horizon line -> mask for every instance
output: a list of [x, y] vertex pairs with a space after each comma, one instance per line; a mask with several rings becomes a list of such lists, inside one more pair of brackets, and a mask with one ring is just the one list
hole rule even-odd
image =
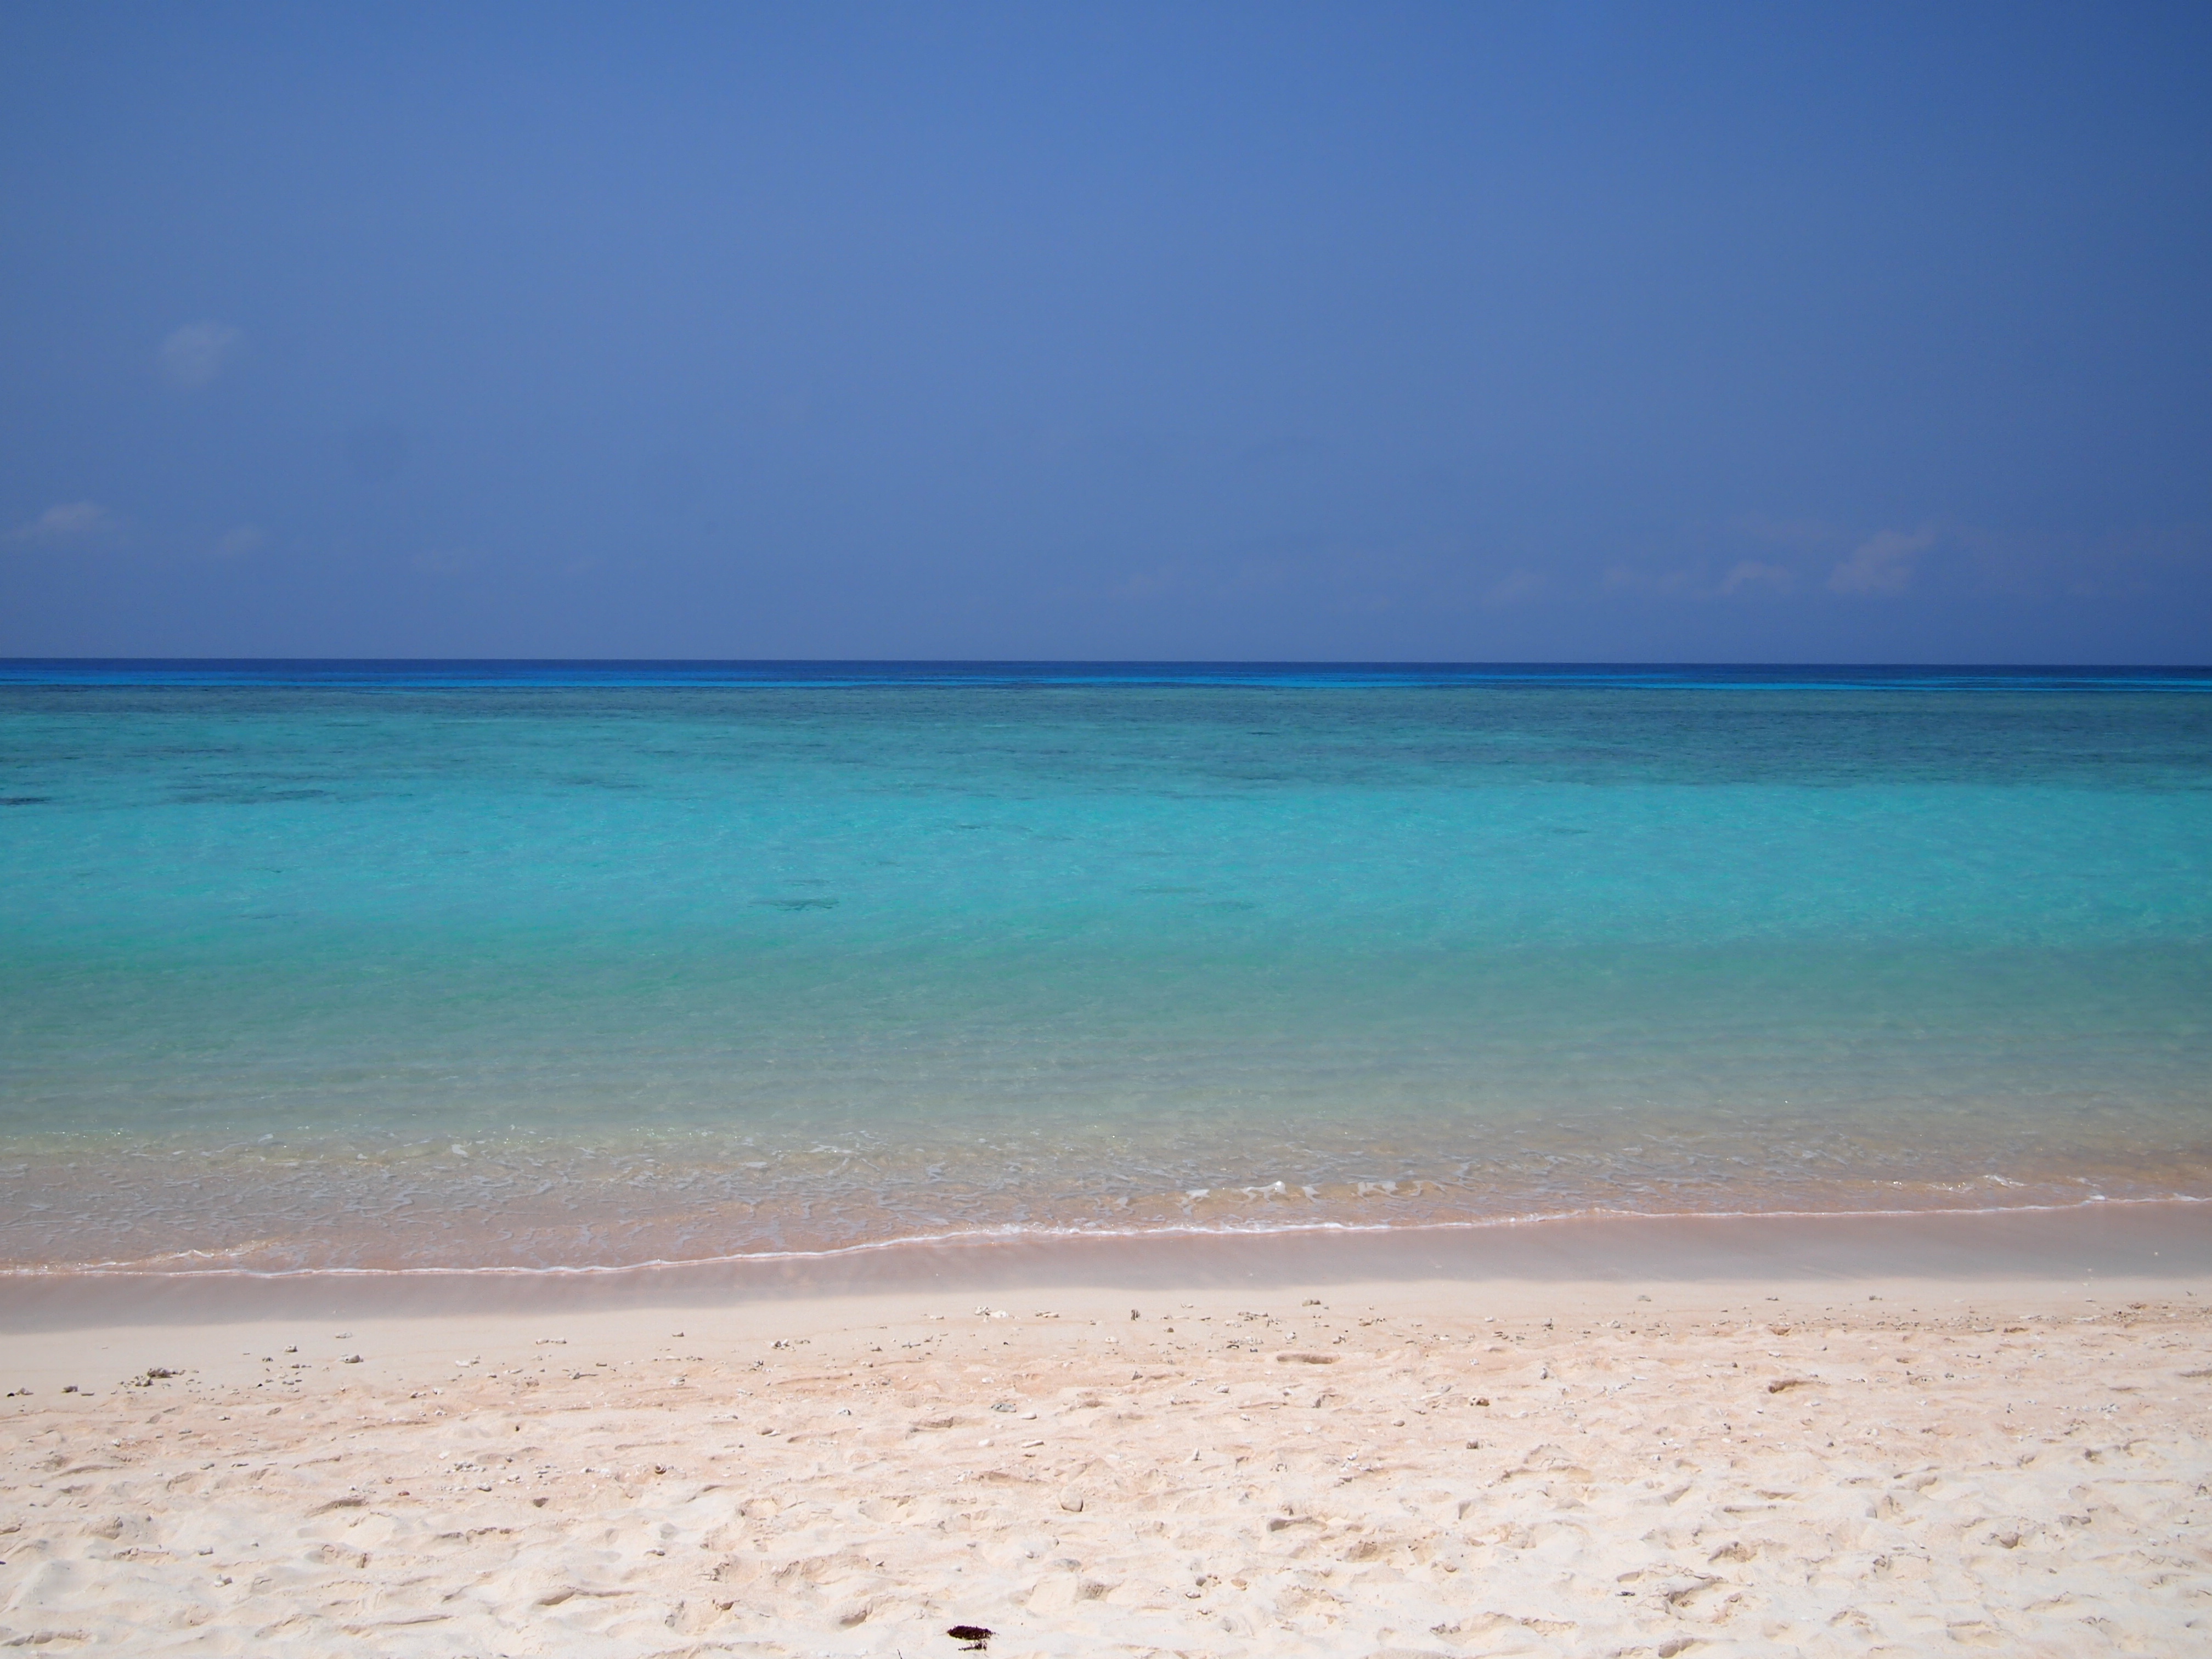
[[1285, 657], [945, 657], [798, 656], [784, 657], [485, 655], [104, 654], [0, 655], [0, 666], [145, 665], [617, 665], [983, 667], [1248, 667], [1440, 669], [1826, 669], [2035, 672], [2212, 672], [2212, 662], [2009, 661], [1962, 659], [1493, 658], [1490, 659]]

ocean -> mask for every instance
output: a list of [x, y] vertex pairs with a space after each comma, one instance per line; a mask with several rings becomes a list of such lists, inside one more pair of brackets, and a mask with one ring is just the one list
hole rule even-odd
[[16, 1273], [607, 1267], [847, 1250], [935, 1239], [1508, 1224], [1541, 1217], [1865, 1213], [2212, 1199], [2212, 672], [1139, 665], [125, 663], [0, 663], [0, 1267]]

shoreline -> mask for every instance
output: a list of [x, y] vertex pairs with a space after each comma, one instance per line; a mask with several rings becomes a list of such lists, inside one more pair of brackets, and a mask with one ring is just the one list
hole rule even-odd
[[1498, 1656], [1893, 1654], [1954, 1644], [2053, 1654], [2192, 1650], [2211, 1636], [2212, 1205], [2102, 1206], [2058, 1212], [1613, 1222], [1330, 1236], [1224, 1236], [940, 1248], [757, 1269], [521, 1276], [70, 1277], [0, 1281], [0, 1643], [60, 1651], [250, 1656], [276, 1635], [305, 1651], [572, 1659], [915, 1659], [957, 1650], [953, 1626], [988, 1627], [997, 1658], [1498, 1659]]
[[798, 1254], [619, 1267], [311, 1269], [265, 1273], [239, 1269], [16, 1269], [0, 1274], [0, 1332], [298, 1315], [347, 1310], [396, 1315], [698, 1306], [859, 1297], [908, 1291], [1097, 1286], [1157, 1289], [1424, 1280], [1597, 1282], [1628, 1277], [1684, 1283], [1757, 1276], [1790, 1281], [1851, 1278], [2160, 1279], [2212, 1274], [2212, 1201], [2178, 1199], [1984, 1210], [1667, 1216], [1585, 1215], [1504, 1222], [1373, 1227], [961, 1236]]

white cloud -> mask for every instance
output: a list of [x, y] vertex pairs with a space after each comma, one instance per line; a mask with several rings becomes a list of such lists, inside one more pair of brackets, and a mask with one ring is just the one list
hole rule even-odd
[[111, 532], [118, 526], [115, 519], [106, 509], [89, 501], [52, 505], [36, 519], [9, 532], [9, 539], [40, 542], [60, 542], [86, 538]]
[[174, 385], [185, 390], [204, 386], [216, 378], [241, 337], [240, 330], [216, 321], [202, 321], [180, 326], [169, 334], [161, 343], [158, 356], [164, 375]]
[[1747, 589], [1763, 589], [1774, 592], [1787, 591], [1795, 582], [1795, 573], [1786, 567], [1760, 561], [1746, 559], [1736, 563], [1720, 581], [1717, 592], [1723, 596], [1729, 596]]
[[213, 550], [215, 556], [227, 560], [242, 557], [256, 550], [264, 544], [265, 537], [258, 526], [244, 524], [232, 528], [217, 539]]
[[1912, 582], [1915, 558], [1935, 543], [1935, 531], [1924, 527], [1917, 532], [1882, 531], [1869, 538], [1832, 569], [1826, 586], [1835, 592], [1858, 595], [1893, 595], [1905, 592]]

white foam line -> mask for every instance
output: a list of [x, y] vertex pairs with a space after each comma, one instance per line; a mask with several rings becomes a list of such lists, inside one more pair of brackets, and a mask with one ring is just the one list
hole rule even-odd
[[1279, 1224], [1109, 1228], [1012, 1226], [890, 1238], [819, 1249], [734, 1253], [699, 1258], [655, 1258], [628, 1264], [433, 1266], [399, 1267], [319, 1267], [274, 1269], [240, 1267], [165, 1268], [122, 1262], [0, 1267], [0, 1278], [124, 1277], [168, 1279], [212, 1278], [266, 1280], [321, 1278], [472, 1278], [602, 1277], [738, 1265], [825, 1261], [892, 1251], [1026, 1241], [1122, 1241], [1176, 1237], [1251, 1238], [1305, 1235], [1465, 1232], [1589, 1221], [1695, 1222], [1728, 1220], [1834, 1220], [2008, 1216], [2110, 1208], [2212, 1203], [2212, 1195], [2176, 1194], [2160, 1197], [2111, 1199], [2099, 1196], [2069, 1203], [1824, 1211], [1771, 1210], [1645, 1212], [1605, 1208], [1421, 1223], [1309, 1222]]

